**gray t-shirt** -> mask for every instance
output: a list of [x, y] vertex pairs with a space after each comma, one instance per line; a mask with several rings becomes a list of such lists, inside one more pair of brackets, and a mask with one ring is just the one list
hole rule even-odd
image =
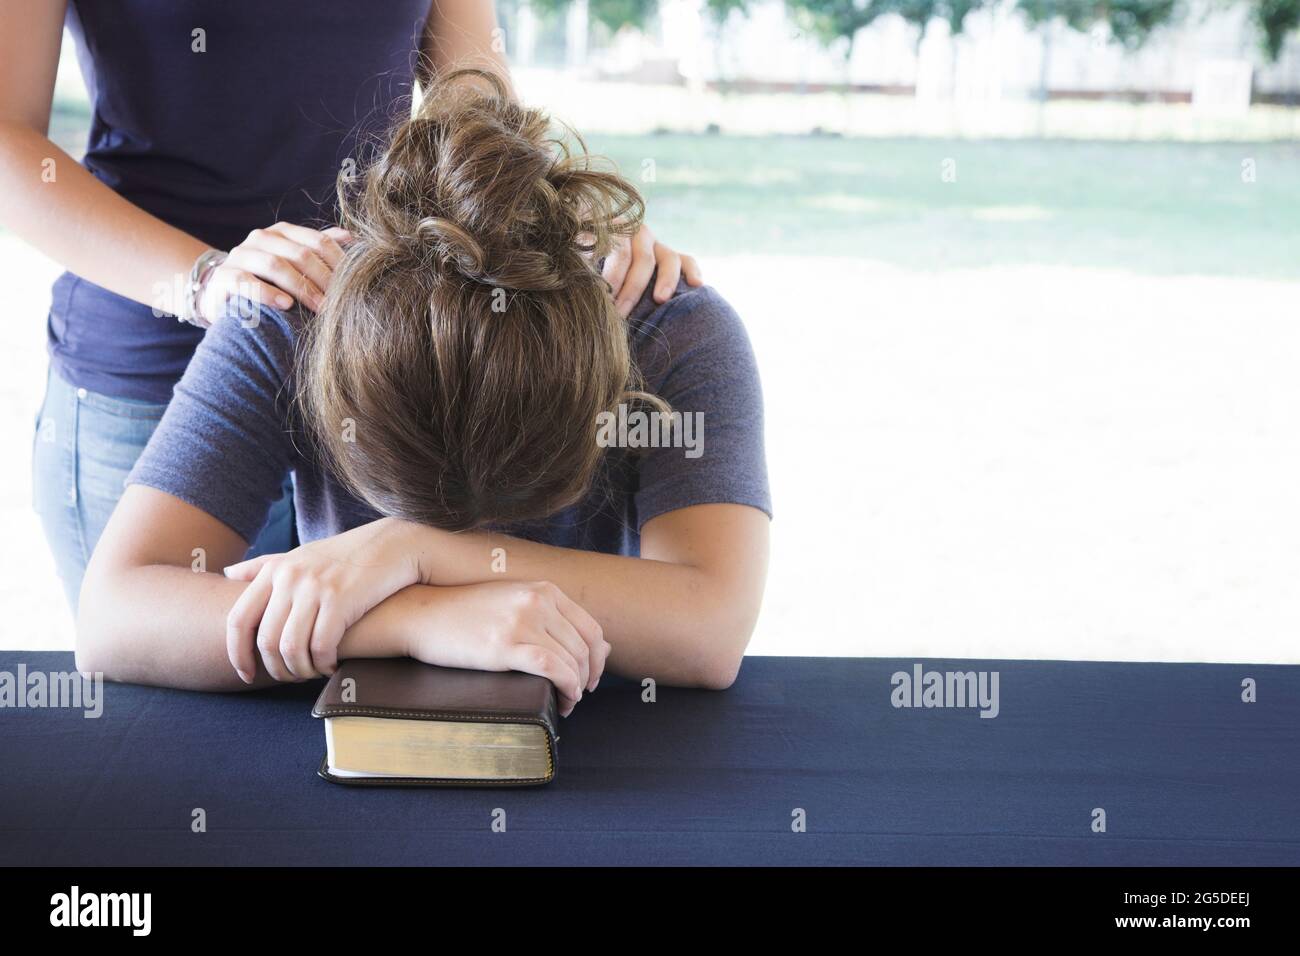
[[[710, 287], [689, 288], [683, 282], [669, 302], [657, 306], [647, 293], [629, 319], [634, 351], [649, 390], [668, 402], [703, 428], [697, 435], [682, 427], [674, 432], [695, 447], [644, 448], [637, 452], [611, 447], [588, 497], [545, 520], [495, 529], [543, 543], [598, 552], [638, 555], [640, 527], [660, 514], [701, 503], [747, 504], [771, 514], [763, 441], [763, 410], [759, 378], [746, 332], [734, 310]], [[305, 542], [337, 534], [382, 517], [321, 468], [292, 407], [295, 327], [303, 318], [265, 309], [246, 322], [233, 310], [208, 331], [178, 385], [162, 421], [127, 481], [156, 488], [198, 507], [251, 541], [264, 523], [270, 505], [280, 496], [286, 474], [293, 474], [299, 536]], [[605, 435], [639, 440], [634, 418], [622, 430], [611, 420]]]

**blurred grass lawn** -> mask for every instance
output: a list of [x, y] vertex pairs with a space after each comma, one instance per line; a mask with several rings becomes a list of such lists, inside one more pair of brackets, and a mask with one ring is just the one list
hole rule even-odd
[[[616, 161], [648, 197], [650, 223], [669, 243], [702, 255], [764, 254], [862, 257], [919, 270], [996, 265], [1051, 265], [1128, 270], [1147, 273], [1294, 278], [1300, 259], [1300, 143], [1220, 144], [1035, 141], [866, 140], [829, 137], [661, 136], [591, 136], [588, 146]], [[945, 160], [955, 160], [956, 182], [944, 182], [940, 173]], [[1242, 161], [1254, 161], [1255, 182], [1242, 181]], [[643, 181], [647, 161], [653, 161], [654, 182]]]
[[[596, 136], [588, 144], [616, 161], [647, 195], [650, 223], [665, 242], [701, 257], [708, 278], [734, 303], [751, 332], [764, 380], [769, 455], [777, 512], [768, 598], [753, 648], [760, 653], [1248, 660], [1299, 659], [1300, 597], [1291, 583], [1300, 564], [1300, 520], [1292, 491], [1300, 481], [1300, 424], [1300, 335], [1291, 331], [1300, 247], [1300, 145], [909, 140], [665, 135]], [[12, 533], [0, 559], [0, 597], [7, 608], [0, 647], [69, 647], [71, 630], [31, 508], [27, 455], [44, 373], [43, 329], [54, 265], [0, 233], [0, 272], [12, 297], [0, 344], [0, 436], [14, 451], [0, 487], [0, 512]], [[1242, 182], [1242, 160], [1253, 160], [1257, 181]], [[940, 177], [947, 159], [955, 160], [956, 182]], [[80, 135], [73, 115], [59, 134]]]

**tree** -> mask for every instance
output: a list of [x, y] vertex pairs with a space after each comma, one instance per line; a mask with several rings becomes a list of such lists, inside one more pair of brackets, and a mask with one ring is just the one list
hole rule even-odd
[[[626, 26], [630, 26], [643, 29], [657, 9], [659, 0], [588, 0], [588, 16], [604, 25], [612, 32], [616, 32]], [[570, 6], [571, 0], [531, 0], [533, 7], [542, 13], [559, 12]]]
[[732, 11], [736, 11], [746, 16], [749, 12], [750, 0], [705, 0], [705, 7], [713, 16], [718, 23], [724, 22]]
[[1127, 49], [1133, 50], [1142, 46], [1155, 29], [1172, 21], [1179, 6], [1178, 0], [1107, 0], [1101, 4], [1097, 19], [1108, 23], [1112, 36]]
[[1286, 41], [1288, 34], [1300, 27], [1300, 0], [1256, 0], [1252, 16], [1262, 33], [1264, 51], [1270, 62], [1277, 62]]
[[1095, 21], [1094, 15], [1099, 5], [1095, 0], [1019, 0], [1017, 7], [1032, 27], [1039, 27], [1048, 24], [1058, 17], [1062, 17], [1069, 26], [1081, 32], [1087, 32]]
[[1090, 28], [1089, 12], [1093, 6], [1092, 0], [1019, 0], [1017, 7], [1030, 27], [1039, 31], [1042, 43], [1042, 55], [1040, 64], [1038, 100], [1045, 105], [1049, 94], [1049, 82], [1052, 53], [1052, 25], [1059, 16], [1072, 28], [1082, 32]]
[[942, 0], [892, 0], [892, 10], [917, 29], [915, 44], [918, 53], [927, 33], [929, 22], [938, 15], [942, 4]]
[[963, 33], [965, 19], [971, 13], [985, 6], [987, 0], [945, 0], [945, 9], [942, 15], [947, 20], [951, 34], [955, 36]]
[[[848, 55], [852, 53], [853, 39], [858, 31], [870, 25], [882, 15], [896, 13], [918, 29], [917, 43], [919, 47], [930, 21], [937, 17], [947, 20], [954, 35], [961, 33], [967, 15], [985, 5], [989, 0], [785, 0], [796, 20], [802, 21], [811, 33], [827, 45], [841, 38], [848, 39]], [[746, 10], [747, 0], [705, 0], [711, 8]]]
[[1102, 22], [1108, 25], [1112, 38], [1128, 49], [1135, 50], [1142, 46], [1155, 29], [1173, 20], [1179, 8], [1179, 0], [1019, 0], [1017, 6], [1032, 26], [1045, 26], [1059, 16], [1072, 28], [1081, 32], [1088, 32]]
[[986, 5], [986, 0], [944, 0], [942, 16], [948, 23], [952, 45], [950, 64], [950, 78], [954, 97], [957, 92], [957, 79], [958, 61], [957, 42], [964, 32], [965, 20], [968, 15]]
[[1131, 51], [1145, 44], [1150, 33], [1159, 26], [1173, 19], [1178, 9], [1179, 0], [1018, 0], [1017, 7], [1031, 28], [1039, 29], [1042, 36], [1043, 50], [1039, 82], [1039, 99], [1045, 103], [1048, 97], [1048, 82], [1052, 45], [1051, 25], [1059, 17], [1071, 28], [1080, 32], [1089, 32], [1100, 23], [1107, 23], [1112, 38]]
[[841, 38], [847, 39], [846, 58], [851, 57], [854, 40], [857, 32], [874, 22], [878, 17], [890, 11], [893, 0], [785, 0], [793, 19], [824, 44], [828, 45]]
[[958, 36], [963, 33], [965, 20], [970, 13], [985, 5], [985, 0], [891, 0], [892, 10], [916, 28], [915, 51], [917, 55], [917, 83], [919, 87], [920, 59], [920, 49], [927, 33], [930, 22], [936, 18], [945, 20], [948, 24], [953, 42], [950, 64], [952, 91], [956, 94], [958, 56], [955, 43]]

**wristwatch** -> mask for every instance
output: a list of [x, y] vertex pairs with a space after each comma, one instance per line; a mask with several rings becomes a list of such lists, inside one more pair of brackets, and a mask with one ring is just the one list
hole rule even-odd
[[227, 253], [210, 247], [199, 255], [192, 266], [181, 311], [178, 320], [206, 329], [212, 324], [201, 315], [199, 304], [203, 289], [211, 275], [228, 257]]

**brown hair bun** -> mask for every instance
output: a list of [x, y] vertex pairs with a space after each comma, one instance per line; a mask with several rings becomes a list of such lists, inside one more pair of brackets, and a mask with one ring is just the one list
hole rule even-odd
[[341, 224], [354, 235], [318, 315], [306, 323], [301, 341], [297, 402], [326, 464], [351, 491], [382, 513], [452, 530], [543, 517], [579, 499], [589, 486], [603, 453], [596, 443], [596, 420], [639, 387], [626, 327], [595, 264], [618, 235], [634, 232], [643, 217], [643, 199], [617, 172], [598, 168], [579, 138], [554, 134], [547, 116], [513, 101], [496, 75], [464, 69], [448, 75], [394, 131], [386, 148], [354, 182], [340, 181]]

